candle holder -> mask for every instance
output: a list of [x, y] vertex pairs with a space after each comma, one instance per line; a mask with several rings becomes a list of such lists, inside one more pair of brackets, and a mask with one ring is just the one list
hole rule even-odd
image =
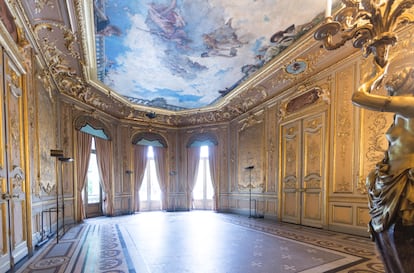
[[322, 43], [327, 50], [335, 50], [344, 45], [348, 40], [353, 40], [353, 47], [361, 48], [365, 57], [373, 53], [373, 73], [367, 73], [368, 76], [353, 95], [352, 100], [355, 105], [375, 111], [395, 113], [394, 121], [387, 133], [389, 146], [384, 158], [367, 177], [367, 183], [371, 220], [369, 225], [371, 233], [383, 260], [386, 271], [403, 273], [414, 272], [414, 264], [411, 257], [414, 252], [414, 122], [414, 67], [407, 67], [395, 73], [385, 85], [388, 95], [384, 96], [375, 94], [371, 92], [384, 84], [383, 80], [389, 66], [389, 52], [391, 48], [398, 40], [396, 30], [403, 25], [414, 22], [413, 0], [390, 0], [386, 1], [370, 0], [342, 0], [343, 6], [333, 17], [327, 16], [325, 22], [314, 32], [314, 38]]

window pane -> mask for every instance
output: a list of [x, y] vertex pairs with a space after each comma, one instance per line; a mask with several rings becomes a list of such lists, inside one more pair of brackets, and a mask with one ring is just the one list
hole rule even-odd
[[208, 146], [201, 146], [200, 149], [200, 158], [208, 158]]
[[210, 168], [208, 160], [205, 161], [207, 161], [206, 164], [206, 199], [213, 199], [214, 192], [212, 184], [211, 177]]
[[[144, 201], [148, 200], [148, 187], [147, 182], [148, 178], [148, 174], [147, 167], [144, 172], [144, 175], [142, 183], [140, 188], [139, 195], [140, 201]], [[147, 162], [147, 166], [149, 165]]]
[[193, 190], [193, 198], [196, 200], [202, 200], [203, 198], [203, 187], [204, 167], [203, 160], [200, 160], [199, 165], [196, 181], [196, 183]]
[[96, 157], [96, 153], [91, 153], [90, 158], [88, 169], [87, 178], [87, 188], [88, 200], [88, 204], [95, 203], [99, 203], [100, 201], [100, 188], [99, 175]]
[[150, 196], [151, 200], [161, 200], [161, 191], [159, 185], [159, 183], [157, 177], [155, 164], [155, 160], [151, 159], [149, 162], [150, 168], [150, 190], [151, 188]]

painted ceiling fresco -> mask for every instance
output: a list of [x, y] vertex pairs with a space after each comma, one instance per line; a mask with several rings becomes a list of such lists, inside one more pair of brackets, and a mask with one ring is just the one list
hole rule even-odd
[[179, 110], [199, 108], [214, 104], [218, 100], [229, 93], [321, 20], [326, 4], [325, 0], [198, 0], [94, 0], [95, 32], [98, 79], [112, 90], [125, 97], [133, 103], [171, 110]]

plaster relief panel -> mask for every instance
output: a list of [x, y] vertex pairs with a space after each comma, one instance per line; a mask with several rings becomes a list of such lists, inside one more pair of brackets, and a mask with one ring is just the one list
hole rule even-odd
[[[264, 125], [260, 117], [253, 115], [243, 121], [240, 128], [238, 137], [239, 141], [238, 160], [238, 187], [239, 191], [248, 191], [250, 186], [250, 171], [251, 173], [251, 182], [252, 192], [261, 192], [264, 190], [263, 165], [263, 141]], [[254, 168], [250, 170], [245, 167], [254, 166]]]
[[54, 190], [56, 182], [55, 175], [56, 168], [55, 167], [55, 159], [50, 156], [50, 150], [59, 148], [57, 145], [57, 139], [56, 134], [57, 122], [55, 112], [55, 106], [49, 93], [41, 89], [37, 94], [38, 99], [37, 118], [38, 133], [39, 153], [39, 185], [42, 192], [49, 194]]
[[335, 109], [334, 138], [334, 153], [333, 176], [333, 192], [338, 193], [353, 193], [354, 163], [353, 165], [355, 155], [353, 145], [349, 145], [354, 142], [354, 107], [351, 100], [355, 87], [355, 70], [354, 66], [350, 66], [336, 73], [336, 96], [334, 108]]
[[267, 129], [266, 139], [267, 143], [266, 149], [267, 155], [267, 179], [266, 192], [275, 192], [277, 188], [276, 185], [276, 179], [275, 174], [278, 172], [276, 167], [278, 163], [277, 160], [277, 153], [276, 155], [277, 147], [277, 140], [278, 142], [276, 125], [277, 123], [277, 105], [272, 106], [274, 107], [268, 109], [267, 115], [267, 119], [266, 123]]
[[360, 174], [357, 187], [357, 191], [362, 194], [367, 194], [366, 184], [366, 178], [371, 171], [375, 169], [376, 164], [384, 158], [384, 155], [388, 148], [388, 141], [386, 138], [385, 133], [392, 123], [393, 115], [392, 113], [385, 113], [375, 112], [363, 109], [362, 114], [363, 131], [361, 135], [361, 143]]

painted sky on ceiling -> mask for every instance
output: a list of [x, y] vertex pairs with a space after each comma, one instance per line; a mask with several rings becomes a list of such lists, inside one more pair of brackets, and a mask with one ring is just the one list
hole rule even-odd
[[323, 12], [325, 5], [325, 0], [242, 0], [234, 1], [212, 0], [141, 0], [137, 1], [125, 0], [95, 0], [94, 6], [97, 48], [98, 78], [113, 90], [136, 103], [174, 110], [198, 108], [209, 105], [232, 90], [292, 42], [295, 35], [309, 29], [310, 24], [317, 14]]

